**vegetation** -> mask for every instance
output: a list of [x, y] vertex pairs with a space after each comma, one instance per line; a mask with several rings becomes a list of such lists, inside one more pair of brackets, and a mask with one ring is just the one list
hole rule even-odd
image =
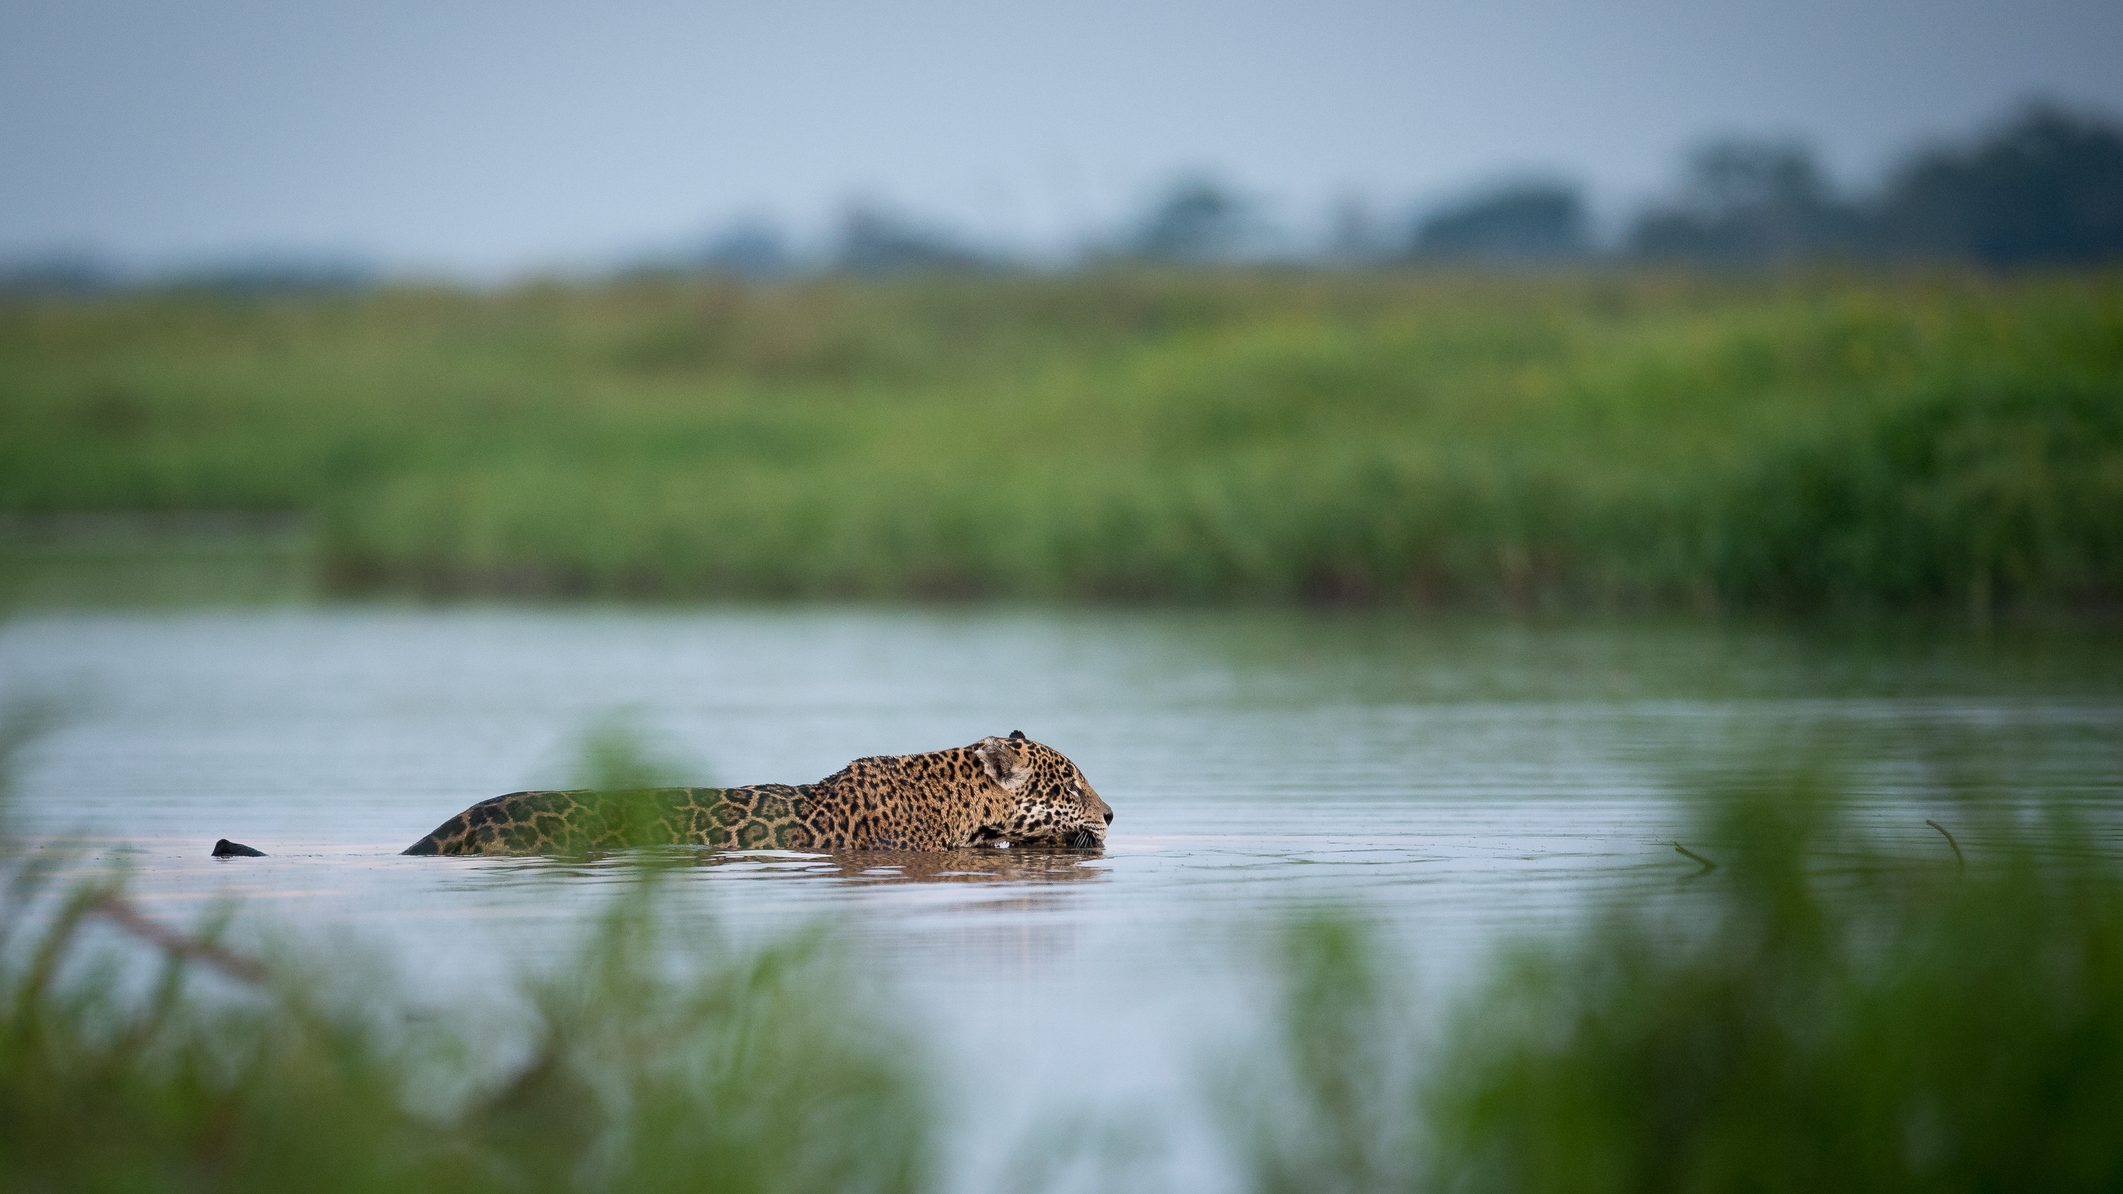
[[71, 512], [294, 511], [314, 521], [318, 569], [341, 591], [404, 585], [436, 592], [891, 596], [970, 595], [1184, 601], [1418, 600], [1813, 606], [2114, 602], [2123, 585], [2123, 300], [2118, 277], [1718, 280], [1673, 276], [1240, 275], [1208, 271], [740, 285], [649, 280], [604, 288], [535, 286], [493, 294], [413, 290], [252, 303], [179, 292], [93, 302], [0, 305], [0, 510], [26, 516]]
[[1234, 1121], [1262, 1190], [1425, 1188], [1469, 1191], [2113, 1189], [2123, 1178], [2123, 1143], [2107, 1122], [2123, 1091], [2123, 870], [2089, 827], [2055, 811], [2033, 827], [1971, 806], [1981, 847], [1942, 837], [1927, 857], [1869, 847], [1819, 788], [1795, 778], [1710, 803], [1681, 899], [1630, 902], [1580, 938], [1523, 943], [1438, 1026], [1367, 932], [1345, 919], [1293, 931], [1287, 947], [1284, 1031], [1258, 1101]]
[[[662, 870], [644, 857], [633, 886], [590, 930], [575, 959], [487, 1005], [433, 1013], [406, 1001], [386, 972], [294, 947], [268, 963], [141, 916], [117, 885], [58, 886], [50, 856], [9, 851], [0, 837], [0, 1188], [11, 1190], [531, 1190], [914, 1191], [934, 1185], [934, 1116], [924, 1075], [908, 1062], [909, 1043], [833, 942], [816, 932], [742, 948], [696, 918], [675, 926], [654, 904]], [[593, 774], [635, 772], [604, 734], [587, 765]], [[18, 726], [0, 725], [0, 752]], [[515, 1026], [497, 1045], [496, 1021]]]

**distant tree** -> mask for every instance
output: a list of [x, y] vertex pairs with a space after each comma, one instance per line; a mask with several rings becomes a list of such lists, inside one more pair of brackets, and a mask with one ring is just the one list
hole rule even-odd
[[737, 221], [713, 236], [692, 255], [688, 265], [701, 272], [747, 278], [760, 278], [784, 275], [796, 269], [798, 258], [777, 226], [765, 220], [755, 218]]
[[835, 268], [856, 273], [982, 269], [1001, 264], [995, 256], [974, 249], [954, 235], [866, 203], [851, 207], [844, 217], [834, 258]]
[[1124, 252], [1151, 261], [1177, 262], [1229, 261], [1242, 255], [1259, 229], [1252, 203], [1225, 185], [1207, 177], [1194, 177], [1178, 183], [1153, 206], [1134, 231], [1124, 239]]
[[78, 297], [102, 293], [118, 288], [123, 282], [118, 270], [89, 253], [59, 252], [29, 256], [0, 262], [0, 294], [30, 297]]
[[1685, 259], [1730, 264], [1770, 264], [1858, 249], [1864, 241], [1865, 223], [1859, 209], [1835, 195], [1809, 149], [1791, 141], [1735, 139], [1712, 141], [1691, 153], [1679, 195], [1640, 214], [1628, 237], [1629, 248], [1637, 255], [1654, 259]]
[[1880, 203], [1879, 219], [1893, 249], [1926, 256], [1965, 257], [1998, 266], [2096, 261], [2123, 257], [2123, 129], [2097, 118], [2039, 104], [1965, 148], [1937, 147], [1918, 154], [1891, 181]]
[[1427, 213], [1417, 221], [1411, 241], [1412, 255], [1421, 258], [1499, 263], [1556, 261], [1581, 256], [1588, 250], [1587, 219], [1582, 195], [1574, 185], [1558, 181], [1530, 180], [1500, 186]]
[[266, 298], [288, 295], [342, 294], [364, 290], [377, 284], [381, 276], [376, 268], [355, 258], [294, 252], [268, 251], [222, 259], [171, 273], [161, 283], [177, 290], [204, 291], [226, 298]]

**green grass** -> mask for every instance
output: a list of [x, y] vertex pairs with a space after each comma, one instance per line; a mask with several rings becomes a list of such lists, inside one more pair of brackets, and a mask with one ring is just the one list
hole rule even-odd
[[1718, 279], [1617, 275], [1530, 277], [1180, 273], [736, 285], [666, 282], [244, 302], [178, 294], [0, 308], [0, 512], [295, 510], [316, 527], [318, 569], [328, 586], [483, 593], [919, 597], [1279, 602], [1333, 600], [1712, 607], [2114, 605], [2123, 583], [2123, 276]]

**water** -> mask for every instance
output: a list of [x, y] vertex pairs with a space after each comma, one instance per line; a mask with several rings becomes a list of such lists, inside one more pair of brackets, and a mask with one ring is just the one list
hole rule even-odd
[[[569, 783], [583, 729], [617, 712], [678, 760], [690, 782], [808, 782], [861, 755], [938, 748], [1020, 728], [1071, 755], [1118, 812], [1109, 847], [1100, 857], [825, 858], [767, 855], [702, 860], [666, 893], [672, 917], [713, 917], [740, 935], [829, 920], [927, 1025], [957, 1103], [952, 1163], [961, 1188], [985, 1189], [1047, 1108], [1076, 1105], [1117, 1117], [1181, 1105], [1199, 1086], [1206, 1052], [1255, 1028], [1263, 993], [1249, 965], [1289, 913], [1351, 905], [1383, 924], [1442, 988], [1469, 974], [1499, 939], [1566, 927], [1601, 900], [1672, 887], [1695, 868], [1671, 848], [1687, 827], [1686, 792], [1758, 772], [1801, 749], [1838, 769], [1873, 826], [1913, 857], [1946, 859], [1927, 818], [1953, 820], [1955, 785], [1973, 783], [2006, 796], [2105, 803], [2123, 792], [2123, 646], [2100, 636], [1834, 632], [1646, 625], [1548, 626], [1381, 615], [836, 610], [662, 611], [296, 607], [282, 610], [30, 613], [0, 625], [0, 700], [58, 700], [66, 716], [20, 756], [10, 831], [36, 848], [80, 847], [80, 869], [127, 871], [148, 914], [188, 924], [239, 898], [238, 940], [256, 949], [350, 938], [396, 962], [422, 999], [473, 1001], [574, 950], [582, 924], [627, 874], [612, 863], [404, 858], [395, 852], [471, 801], [509, 789]], [[1203, 1135], [1171, 1161], [1179, 1178], [1214, 1185], [1216, 1143]], [[1097, 1053], [1023, 1047], [1059, 1022], [1085, 1026]], [[266, 849], [270, 858], [219, 862], [206, 856], [219, 835]]]

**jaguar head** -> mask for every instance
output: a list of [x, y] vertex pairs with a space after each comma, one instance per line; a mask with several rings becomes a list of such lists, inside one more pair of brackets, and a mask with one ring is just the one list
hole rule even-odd
[[1070, 759], [1052, 748], [1026, 738], [1022, 731], [1014, 731], [1007, 737], [988, 737], [971, 748], [991, 788], [984, 806], [987, 811], [974, 836], [974, 844], [1009, 843], [1012, 847], [1039, 846], [1092, 849], [1102, 846], [1114, 814]]

